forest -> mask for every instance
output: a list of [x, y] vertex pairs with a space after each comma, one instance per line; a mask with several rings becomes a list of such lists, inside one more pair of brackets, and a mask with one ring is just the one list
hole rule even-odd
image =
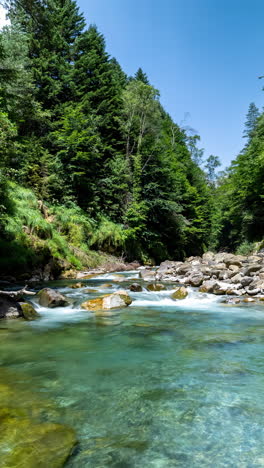
[[159, 92], [150, 82], [141, 63], [133, 76], [127, 76], [115, 58], [107, 51], [104, 37], [95, 25], [87, 25], [74, 0], [11, 0], [6, 3], [10, 25], [3, 28], [0, 34], [0, 152], [0, 261], [2, 273], [25, 272], [45, 263], [51, 258], [66, 261], [68, 265], [78, 269], [95, 266], [104, 261], [107, 255], [115, 255], [129, 261], [137, 260], [143, 263], [156, 264], [166, 259], [180, 259], [203, 254], [206, 250], [233, 252], [246, 254], [263, 247], [264, 227], [264, 114], [251, 102], [246, 118], [244, 135], [245, 145], [227, 170], [218, 173], [219, 157], [212, 155], [204, 161], [202, 150], [198, 148], [199, 136], [188, 132], [173, 121], [161, 104]]

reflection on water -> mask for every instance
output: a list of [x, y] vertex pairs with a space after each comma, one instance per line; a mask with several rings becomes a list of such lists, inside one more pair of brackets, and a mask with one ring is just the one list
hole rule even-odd
[[[0, 324], [0, 365], [11, 373], [18, 385], [27, 385], [27, 392], [23, 392], [23, 398], [52, 401], [55, 405], [50, 412], [42, 402], [46, 419], [72, 426], [77, 432], [80, 445], [66, 465], [71, 468], [98, 467], [134, 468], [151, 467], [155, 468], [184, 467], [264, 467], [263, 447], [264, 443], [264, 401], [262, 396], [264, 385], [264, 306], [227, 307], [218, 303], [216, 297], [199, 295], [193, 291], [186, 300], [172, 303], [168, 291], [157, 293], [131, 293], [134, 303], [117, 317], [99, 320], [79, 307], [86, 296], [83, 290], [70, 289], [64, 285], [60, 290], [75, 299], [73, 307], [51, 310], [40, 308], [41, 320], [30, 324], [16, 321]], [[110, 276], [87, 281], [88, 286], [104, 293], [109, 291], [100, 289], [101, 284], [111, 281]], [[124, 283], [117, 283], [112, 289], [124, 287], [130, 279], [127, 273]], [[88, 297], [97, 297], [95, 292]]]

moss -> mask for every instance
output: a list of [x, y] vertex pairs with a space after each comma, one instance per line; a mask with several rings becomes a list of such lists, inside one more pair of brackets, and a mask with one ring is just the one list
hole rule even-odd
[[36, 311], [32, 305], [28, 303], [20, 303], [21, 308], [22, 310], [22, 314], [25, 319], [31, 321], [29, 320], [34, 320], [38, 318], [40, 316]]

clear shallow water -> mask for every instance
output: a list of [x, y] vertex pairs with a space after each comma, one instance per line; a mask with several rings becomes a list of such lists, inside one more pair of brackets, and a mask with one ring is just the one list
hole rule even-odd
[[[134, 304], [109, 320], [95, 318], [79, 306], [88, 296], [81, 290], [70, 289], [65, 285], [59, 288], [74, 300], [72, 307], [52, 310], [39, 308], [42, 318], [35, 322], [9, 322], [0, 326], [0, 365], [14, 372], [18, 381], [24, 380], [31, 391], [52, 400], [59, 412], [48, 417], [74, 427], [78, 434], [79, 448], [67, 464], [67, 468], [100, 467], [130, 468], [209, 467], [264, 467], [264, 357], [264, 306], [247, 305], [232, 307], [220, 304], [218, 298], [191, 291], [187, 299], [175, 302], [170, 299], [170, 291], [155, 293], [145, 292], [132, 294]], [[87, 287], [95, 289], [99, 292], [90, 294], [88, 298], [120, 288], [132, 281], [136, 274], [125, 274], [126, 283], [114, 283], [110, 275], [87, 281]], [[112, 288], [101, 287], [106, 283], [112, 284]]]

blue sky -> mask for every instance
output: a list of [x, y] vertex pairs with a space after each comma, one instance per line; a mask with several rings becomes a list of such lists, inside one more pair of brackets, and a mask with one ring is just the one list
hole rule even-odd
[[194, 128], [201, 135], [201, 145], [206, 151], [205, 155], [214, 154], [219, 156], [224, 168], [234, 158], [243, 146], [242, 132], [249, 103], [253, 101], [262, 109], [264, 99], [263, 82], [257, 77], [264, 74], [264, 63], [263, 59], [264, 41], [263, 21], [264, 7], [264, 0], [116, 0], [77, 0], [80, 10], [84, 13], [88, 23], [95, 23], [106, 38], [107, 51], [118, 60], [125, 72], [130, 76], [141, 66], [154, 86], [160, 90], [162, 103], [177, 123]]

